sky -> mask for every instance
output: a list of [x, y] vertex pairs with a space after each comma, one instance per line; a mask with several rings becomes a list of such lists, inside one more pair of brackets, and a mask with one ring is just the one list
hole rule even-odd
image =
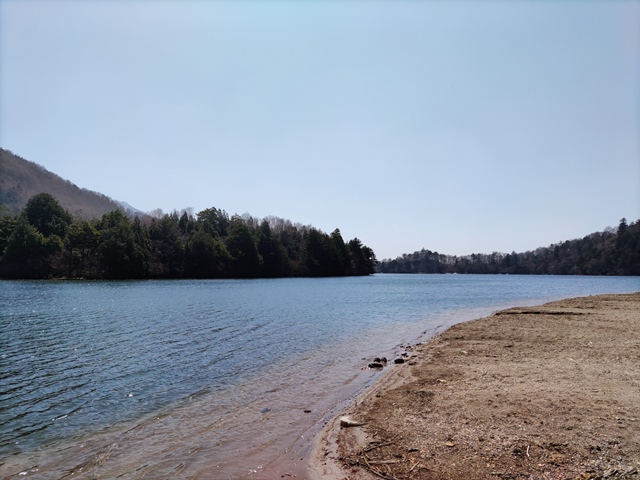
[[383, 260], [424, 248], [450, 255], [531, 250], [617, 226], [621, 218], [640, 220], [640, 1], [337, 1], [110, 0], [76, 1], [0, 0], [0, 146], [36, 163], [83, 188], [96, 191], [145, 211], [218, 208], [233, 214], [280, 217], [331, 232], [338, 227], [346, 241], [357, 236]]

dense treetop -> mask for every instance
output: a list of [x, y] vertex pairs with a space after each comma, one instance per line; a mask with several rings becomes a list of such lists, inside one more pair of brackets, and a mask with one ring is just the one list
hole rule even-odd
[[225, 211], [214, 208], [203, 210], [194, 216], [186, 212], [147, 217], [130, 217], [120, 210], [114, 210], [103, 215], [100, 220], [75, 220], [48, 192], [32, 196], [19, 214], [0, 216], [0, 278], [90, 278], [94, 279], [163, 278], [234, 278], [367, 275], [373, 273], [377, 263], [374, 252], [356, 238], [345, 243], [338, 228], [329, 235], [317, 229], [274, 217], [260, 220], [250, 216], [229, 216]]
[[510, 253], [474, 254], [460, 257], [441, 254], [424, 249], [410, 254], [405, 254], [394, 259], [386, 259], [379, 263], [379, 271], [386, 273], [468, 273], [491, 274], [542, 274], [613, 275], [640, 275], [640, 220], [630, 224], [623, 217], [617, 229], [609, 228], [602, 232], [593, 233], [581, 239], [570, 240], [523, 253]]

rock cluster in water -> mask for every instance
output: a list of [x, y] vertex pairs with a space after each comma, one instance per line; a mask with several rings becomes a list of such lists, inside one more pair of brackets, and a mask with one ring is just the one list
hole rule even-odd
[[[404, 347], [401, 345], [400, 347], [406, 350], [393, 360], [393, 364], [402, 364], [408, 361], [409, 358], [414, 358], [418, 356], [415, 354], [409, 354], [415, 348], [411, 345]], [[375, 357], [372, 362], [368, 364], [368, 368], [373, 369], [381, 369], [385, 367], [389, 362], [386, 357]], [[416, 344], [417, 346], [421, 344]]]
[[388, 361], [386, 357], [379, 358], [377, 357], [375, 358], [374, 358], [373, 362], [369, 363], [368, 367], [371, 368], [380, 368], [380, 369], [387, 365]]

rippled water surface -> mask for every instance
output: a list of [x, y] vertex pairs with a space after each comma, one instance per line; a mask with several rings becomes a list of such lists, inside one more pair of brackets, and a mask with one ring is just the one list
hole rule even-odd
[[264, 465], [280, 456], [300, 455], [311, 431], [326, 414], [373, 379], [379, 373], [360, 369], [376, 355], [393, 356], [403, 343], [427, 338], [439, 329], [510, 306], [541, 303], [554, 299], [602, 293], [622, 293], [640, 290], [640, 277], [465, 276], [461, 275], [376, 275], [358, 278], [215, 281], [36, 282], [0, 281], [0, 476], [22, 478], [117, 478], [240, 478], [259, 474]]

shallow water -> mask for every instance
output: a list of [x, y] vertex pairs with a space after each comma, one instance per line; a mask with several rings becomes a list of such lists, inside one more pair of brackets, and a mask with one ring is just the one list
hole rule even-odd
[[510, 306], [535, 304], [561, 298], [602, 293], [622, 293], [640, 290], [640, 277], [465, 276], [461, 275], [378, 275], [356, 278], [211, 281], [38, 282], [0, 281], [0, 476], [27, 478], [62, 478], [73, 472], [73, 478], [241, 478], [256, 475], [270, 462], [282, 456], [295, 463], [303, 457], [315, 425], [341, 401], [356, 393], [379, 373], [362, 369], [373, 357], [399, 354], [401, 344], [429, 338], [436, 330]]

